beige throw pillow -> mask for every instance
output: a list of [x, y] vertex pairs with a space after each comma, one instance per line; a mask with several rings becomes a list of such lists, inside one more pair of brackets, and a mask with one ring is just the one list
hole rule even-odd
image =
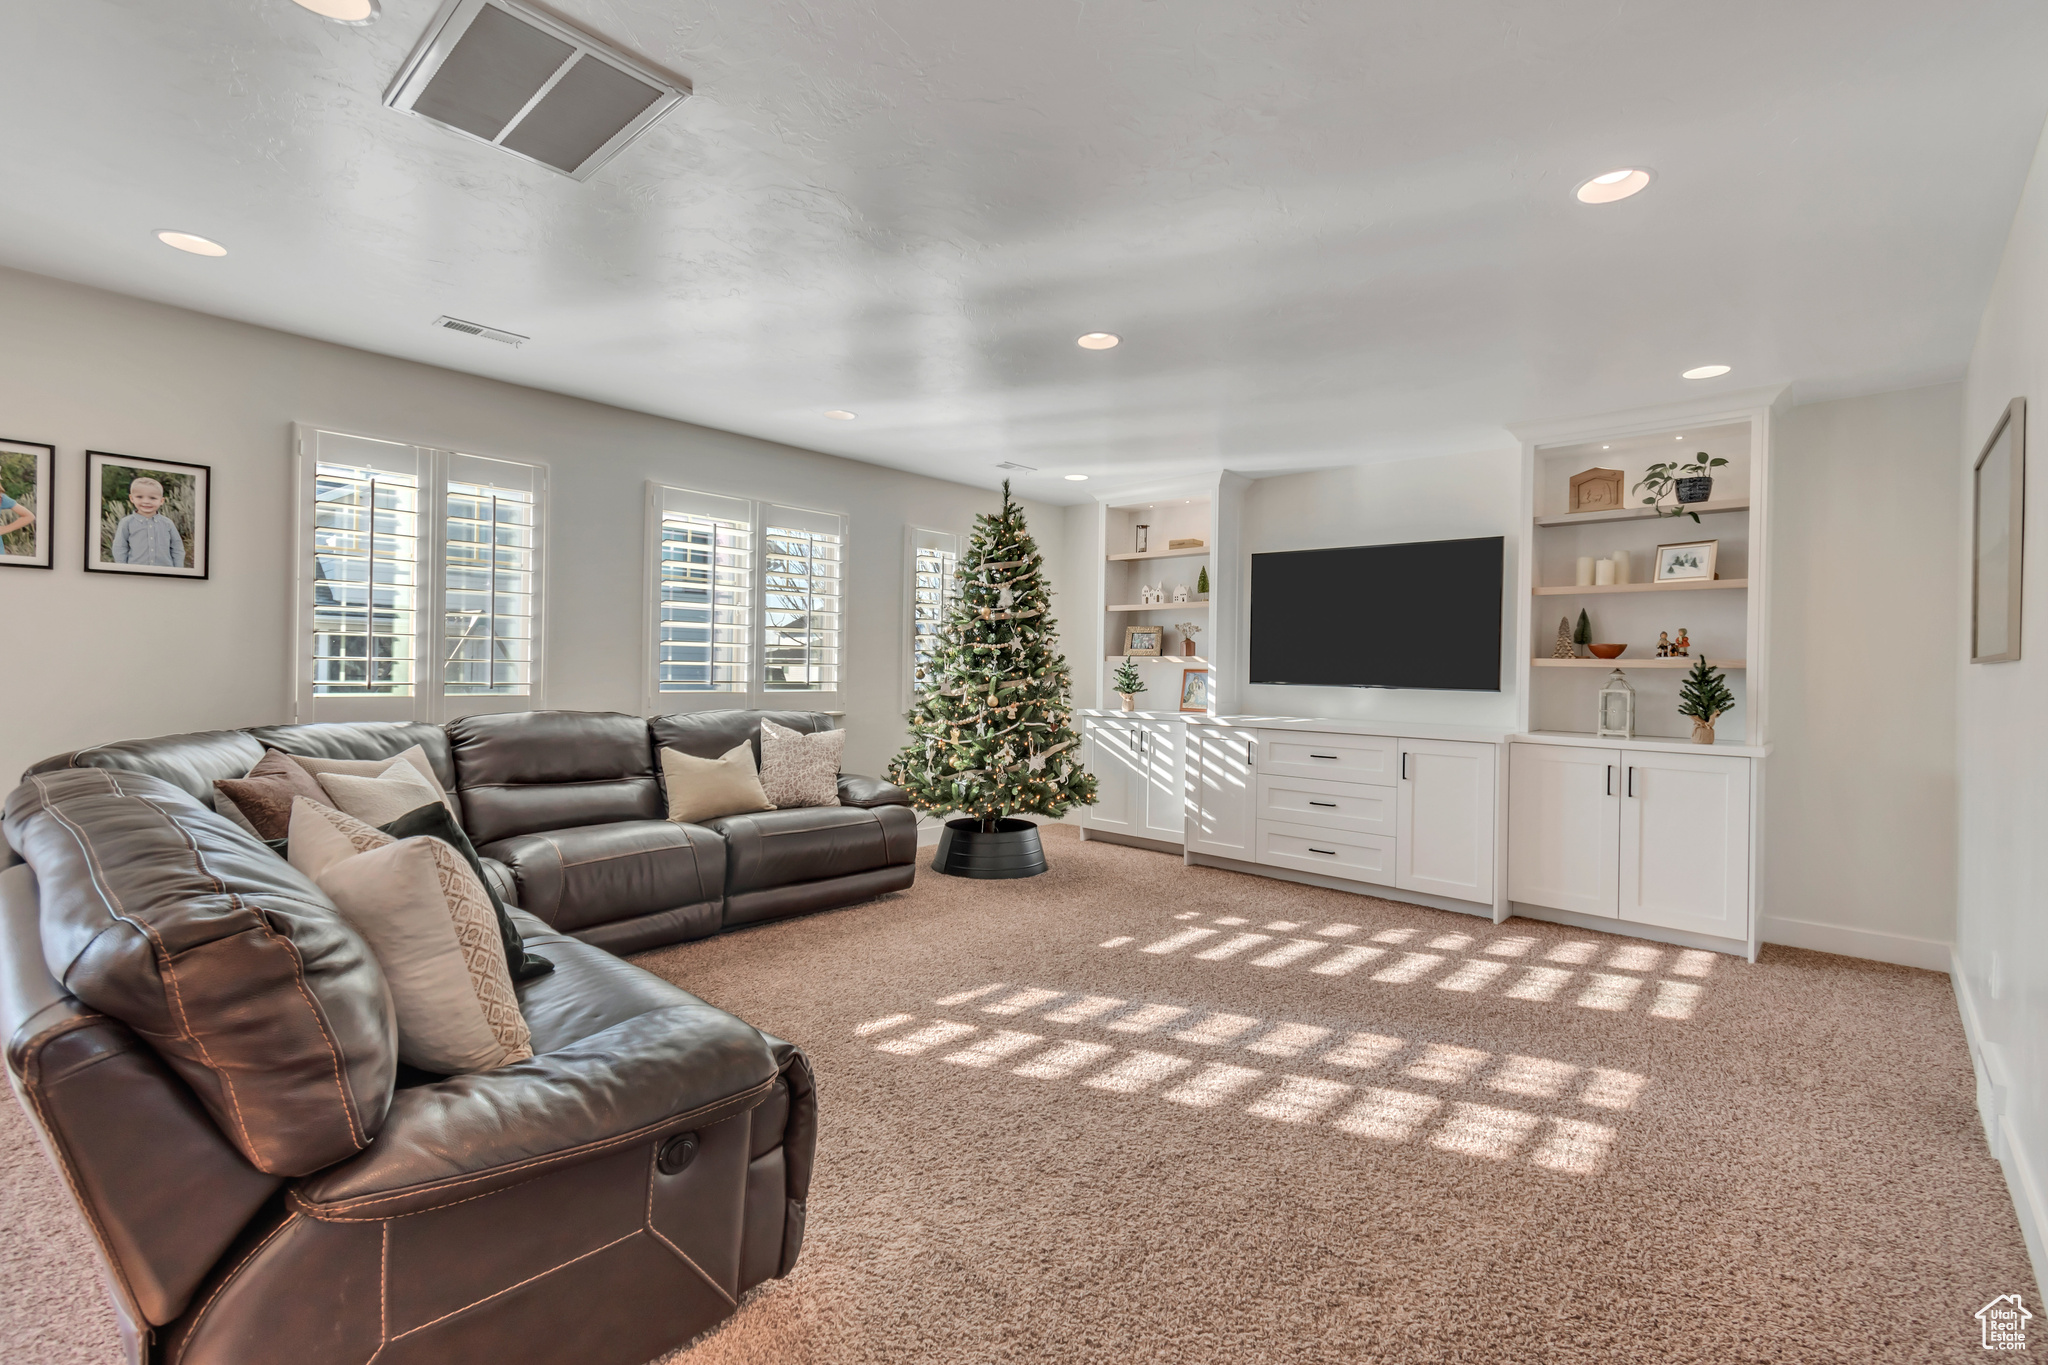
[[835, 729], [807, 735], [763, 718], [761, 729], [761, 783], [767, 800], [778, 808], [840, 805], [837, 783], [847, 732]]
[[293, 867], [317, 883], [324, 872], [334, 864], [349, 858], [397, 842], [391, 835], [327, 805], [307, 798], [300, 798], [293, 803], [288, 831], [287, 859]]
[[317, 780], [334, 807], [373, 826], [384, 825], [413, 810], [441, 799], [439, 793], [404, 759], [394, 759], [375, 776], [358, 776], [340, 773], [319, 774]]
[[726, 815], [775, 809], [766, 797], [755, 769], [751, 743], [743, 742], [718, 759], [706, 759], [663, 748], [659, 753], [668, 802], [667, 819], [677, 823], [694, 822]]
[[459, 815], [452, 800], [441, 785], [423, 748], [415, 745], [389, 758], [362, 760], [339, 760], [304, 757], [288, 755], [315, 778], [327, 774], [339, 774], [362, 777], [373, 777], [384, 773], [393, 761], [402, 760], [415, 769], [453, 814]]
[[[442, 840], [424, 837], [394, 841], [371, 829], [386, 845], [328, 860], [314, 880], [368, 943], [385, 973], [396, 1013], [400, 1060], [421, 1070], [449, 1076], [485, 1071], [532, 1057], [530, 1035], [509, 975], [496, 915], [483, 888], [462, 856]], [[297, 861], [299, 837], [311, 834], [321, 852], [309, 853], [309, 862], [337, 850], [315, 831], [326, 824], [343, 843], [367, 839], [318, 811], [294, 809], [293, 861]]]

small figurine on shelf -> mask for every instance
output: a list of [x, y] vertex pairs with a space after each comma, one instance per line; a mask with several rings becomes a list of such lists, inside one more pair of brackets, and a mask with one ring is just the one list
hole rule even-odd
[[1689, 657], [1690, 643], [1686, 628], [1681, 627], [1673, 644], [1673, 657]]
[[1668, 632], [1660, 632], [1655, 657], [1662, 658], [1673, 657], [1673, 646]]
[[1191, 598], [1191, 592], [1187, 584], [1176, 585], [1172, 600], [1177, 604], [1190, 602]]
[[1211, 591], [1206, 565], [1198, 571], [1198, 577], [1196, 585], [1196, 591], [1199, 597], [1206, 597]]
[[1572, 627], [1568, 617], [1561, 617], [1553, 650], [1552, 657], [1556, 659], [1570, 659], [1576, 657]]

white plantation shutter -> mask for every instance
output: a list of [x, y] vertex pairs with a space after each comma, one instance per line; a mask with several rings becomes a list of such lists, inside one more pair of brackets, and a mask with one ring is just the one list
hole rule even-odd
[[844, 519], [836, 515], [773, 505], [763, 508], [761, 687], [767, 691], [838, 692], [841, 660]]
[[959, 588], [955, 576], [958, 566], [960, 537], [954, 534], [914, 527], [910, 529], [910, 691], [913, 698], [927, 689], [930, 681], [924, 674], [935, 642]]
[[653, 515], [655, 694], [745, 694], [751, 690], [753, 599], [753, 505], [750, 501], [658, 486], [650, 488], [650, 508]]
[[440, 651], [444, 695], [452, 697], [509, 697], [530, 704], [536, 678], [540, 592], [540, 518], [544, 471], [533, 465], [462, 454], [447, 456], [444, 506], [443, 605]]

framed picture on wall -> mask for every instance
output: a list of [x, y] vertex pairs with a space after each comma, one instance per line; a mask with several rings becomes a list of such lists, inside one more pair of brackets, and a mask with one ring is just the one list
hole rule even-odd
[[54, 446], [42, 443], [0, 439], [0, 566], [51, 569], [52, 565]]
[[1189, 668], [1183, 670], [1179, 710], [1185, 712], [1206, 712], [1209, 704], [1209, 670], [1205, 668]]
[[88, 571], [200, 579], [208, 578], [210, 568], [210, 467], [184, 462], [142, 459], [100, 451], [87, 451], [85, 567]]
[[1972, 498], [1972, 663], [2016, 661], [2020, 659], [2025, 475], [2025, 398], [2014, 398], [1999, 417], [1974, 466]]

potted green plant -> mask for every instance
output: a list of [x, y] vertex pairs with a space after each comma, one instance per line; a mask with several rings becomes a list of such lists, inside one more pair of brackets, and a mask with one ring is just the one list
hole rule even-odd
[[1731, 690], [1725, 685], [1725, 675], [1711, 668], [1705, 658], [1700, 657], [1686, 675], [1681, 686], [1680, 714], [1693, 720], [1693, 743], [1710, 745], [1715, 742], [1714, 721], [1733, 708], [1735, 700]]
[[[1706, 502], [1711, 498], [1713, 480], [1710, 471], [1728, 464], [1726, 458], [1712, 457], [1703, 450], [1690, 462], [1660, 462], [1650, 465], [1631, 491], [1647, 493], [1642, 504], [1658, 508], [1658, 515], [1689, 515], [1697, 523], [1700, 516], [1685, 505]], [[1667, 508], [1659, 505], [1668, 493], [1676, 504]]]
[[1146, 689], [1130, 656], [1125, 656], [1120, 665], [1112, 674], [1111, 683], [1112, 689], [1121, 697], [1123, 710], [1134, 712], [1136, 697]]

